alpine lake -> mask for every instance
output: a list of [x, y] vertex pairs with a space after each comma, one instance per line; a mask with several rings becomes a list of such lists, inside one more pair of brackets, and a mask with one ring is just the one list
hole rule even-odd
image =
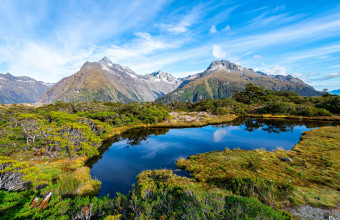
[[173, 170], [176, 175], [189, 177], [189, 173], [176, 167], [175, 162], [180, 158], [186, 158], [192, 155], [213, 151], [221, 151], [226, 148], [233, 149], [237, 148], [246, 150], [263, 149], [270, 151], [280, 148], [287, 150], [292, 149], [299, 141], [303, 132], [320, 127], [336, 125], [335, 122], [323, 121], [309, 121], [278, 119], [239, 118], [231, 122], [215, 125], [208, 125], [203, 127], [185, 128], [154, 128], [132, 129], [125, 132], [106, 141], [101, 148], [101, 154], [89, 160], [87, 165], [91, 168], [91, 174], [92, 178], [99, 179], [102, 183], [101, 189], [98, 196], [105, 196], [108, 194], [112, 197], [116, 196], [116, 192], [126, 194], [136, 182], [136, 176], [144, 170], [167, 169]]

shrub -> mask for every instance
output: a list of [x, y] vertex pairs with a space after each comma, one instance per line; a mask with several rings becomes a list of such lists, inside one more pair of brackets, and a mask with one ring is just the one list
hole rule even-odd
[[250, 198], [235, 196], [227, 196], [225, 200], [226, 200], [225, 206], [227, 207], [225, 215], [225, 219], [275, 219], [279, 220], [294, 219], [290, 213], [275, 209], [272, 208], [263, 204], [254, 198]]
[[251, 197], [255, 197], [266, 204], [273, 206], [275, 203], [275, 201], [282, 201], [287, 200], [293, 191], [293, 187], [289, 184], [258, 178], [233, 178], [226, 187], [234, 193], [242, 196]]
[[327, 99], [321, 103], [316, 105], [316, 107], [321, 108], [327, 109], [330, 112], [336, 114], [340, 114], [340, 96], [329, 96], [324, 98]]

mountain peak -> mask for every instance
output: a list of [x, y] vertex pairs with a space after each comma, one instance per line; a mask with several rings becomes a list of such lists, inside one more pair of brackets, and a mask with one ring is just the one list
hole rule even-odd
[[14, 76], [8, 72], [5, 74], [0, 74], [1, 75], [4, 77], [9, 78], [13, 78]]
[[113, 64], [113, 63], [108, 57], [104, 56], [101, 60], [103, 62], [107, 64]]
[[210, 65], [207, 70], [211, 71], [224, 69], [234, 71], [242, 71], [243, 69], [242, 67], [229, 61], [223, 60], [219, 60], [217, 61], [213, 61]]
[[157, 71], [150, 74], [151, 75], [155, 77], [156, 76], [162, 76], [163, 75], [164, 76], [171, 75], [160, 70]]

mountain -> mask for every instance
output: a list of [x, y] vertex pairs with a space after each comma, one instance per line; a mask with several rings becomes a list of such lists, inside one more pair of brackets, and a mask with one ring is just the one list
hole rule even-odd
[[330, 94], [336, 95], [340, 95], [340, 89], [337, 90], [329, 91]]
[[18, 77], [14, 76], [9, 73], [5, 74], [0, 74], [0, 104], [25, 103], [33, 103], [37, 101], [41, 94], [47, 90], [53, 84], [46, 83], [32, 79], [32, 78], [25, 76]]
[[231, 97], [233, 90], [243, 90], [248, 83], [252, 83], [259, 86], [276, 91], [292, 91], [304, 96], [316, 96], [321, 94], [310, 86], [306, 84], [301, 80], [290, 75], [285, 76], [281, 75], [268, 75], [262, 72], [257, 72], [252, 69], [248, 69], [227, 61], [222, 60], [212, 62], [210, 66], [202, 73], [199, 73], [183, 80], [182, 84], [177, 89], [170, 93], [165, 95], [157, 100], [167, 103], [175, 101], [194, 102], [208, 98], [218, 99]]
[[44, 103], [51, 103], [56, 101], [73, 102], [71, 101], [84, 102], [92, 100], [97, 100], [106, 102], [111, 101], [125, 102], [136, 101], [153, 101], [157, 98], [176, 89], [180, 85], [181, 80], [175, 78], [169, 74], [160, 71], [145, 75], [139, 75], [137, 74], [129, 68], [114, 63], [105, 56], [103, 59], [97, 62], [86, 62], [77, 73], [74, 74], [61, 80], [44, 93], [42, 95], [38, 101]]

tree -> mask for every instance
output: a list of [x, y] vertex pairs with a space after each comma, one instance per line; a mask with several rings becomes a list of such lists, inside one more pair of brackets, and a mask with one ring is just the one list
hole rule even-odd
[[34, 146], [35, 142], [35, 141], [41, 134], [43, 127], [47, 122], [42, 116], [34, 114], [19, 114], [17, 118], [26, 138], [26, 141], [28, 145], [33, 144]]
[[18, 161], [4, 156], [0, 156], [0, 189], [4, 189], [8, 191], [14, 191], [19, 190], [26, 189], [29, 185], [36, 186], [48, 183], [51, 179], [50, 175], [44, 174], [36, 167], [30, 167], [27, 163]]

